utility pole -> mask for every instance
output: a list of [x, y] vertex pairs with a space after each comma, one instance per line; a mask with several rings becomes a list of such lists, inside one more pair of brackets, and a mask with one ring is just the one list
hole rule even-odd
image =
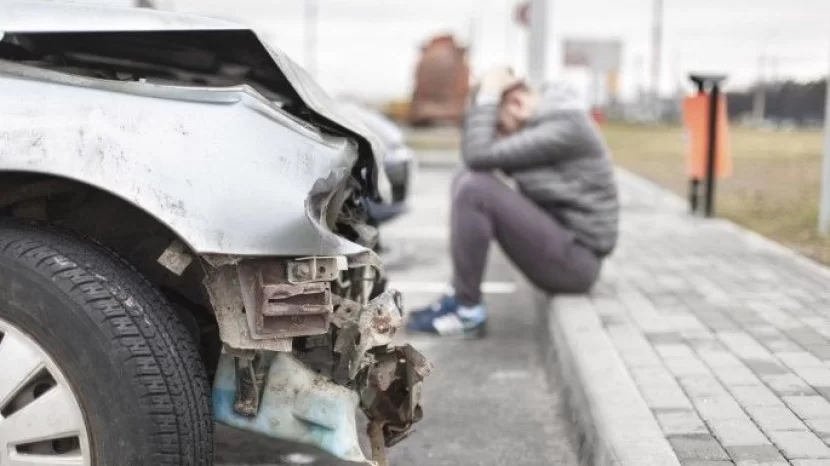
[[318, 9], [317, 0], [305, 0], [305, 48], [304, 52], [305, 64], [305, 69], [312, 78], [317, 78], [317, 35]]
[[759, 124], [764, 121], [766, 112], [765, 110], [766, 104], [766, 85], [765, 72], [767, 57], [763, 54], [758, 58], [759, 75], [756, 86], [757, 86], [753, 101], [753, 108], [752, 112], [754, 121]]
[[[762, 41], [758, 62], [758, 71], [757, 88], [753, 100], [752, 116], [754, 121], [759, 124], [763, 123], [766, 115], [767, 86], [770, 81], [774, 82], [776, 78], [774, 70], [777, 59], [770, 54], [769, 49], [770, 44], [777, 36], [779, 32], [772, 28], [770, 28]], [[767, 79], [768, 69], [774, 71], [771, 73], [771, 79]]]
[[528, 43], [528, 76], [531, 84], [537, 86], [542, 85], [546, 77], [546, 70], [548, 37], [549, 36], [547, 14], [548, 0], [530, 0], [530, 31]]
[[659, 95], [661, 75], [662, 55], [663, 27], [663, 9], [664, 0], [654, 0], [653, 7], [652, 46], [651, 90], [650, 97], [653, 115], [655, 119], [659, 117], [660, 102]]
[[769, 57], [770, 62], [769, 67], [769, 77], [768, 82], [772, 84], [772, 85], [776, 85], [778, 81], [778, 76], [780, 61], [780, 57]]
[[672, 51], [671, 69], [672, 91], [672, 96], [676, 98], [678, 107], [680, 108], [683, 93], [680, 79], [682, 67], [681, 65], [682, 61], [680, 51], [676, 48]]
[[649, 106], [647, 94], [646, 81], [647, 79], [643, 57], [640, 54], [634, 57], [633, 66], [636, 85], [637, 97], [636, 96], [637, 113], [640, 115], [644, 114], [649, 111]]
[[820, 206], [819, 213], [819, 223], [818, 228], [820, 233], [825, 234], [830, 233], [830, 75], [829, 73], [826, 82], [827, 86], [826, 95], [825, 118], [824, 148], [822, 174]]

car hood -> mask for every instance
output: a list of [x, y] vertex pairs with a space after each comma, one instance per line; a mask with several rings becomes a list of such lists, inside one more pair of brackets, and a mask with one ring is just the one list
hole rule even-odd
[[369, 167], [372, 193], [376, 198], [389, 202], [391, 198], [391, 188], [384, 169], [385, 150], [381, 139], [362, 122], [347, 115], [339, 106], [304, 70], [281, 51], [266, 42], [247, 26], [222, 19], [175, 13], [142, 8], [130, 8], [50, 1], [22, 0], [2, 0], [0, 4], [0, 38], [5, 33], [72, 32], [183, 31], [227, 31], [232, 30], [251, 31], [268, 52], [274, 63], [308, 109], [319, 117], [358, 140], [361, 154], [370, 156], [373, 160]]
[[306, 105], [314, 112], [348, 131], [359, 138], [370, 148], [374, 162], [373, 179], [378, 197], [387, 202], [391, 202], [391, 186], [387, 178], [384, 166], [384, 161], [386, 154], [386, 146], [381, 137], [359, 118], [352, 117], [344, 110], [340, 104], [329, 96], [304, 69], [294, 62], [280, 50], [262, 42], [270, 53], [278, 67]]

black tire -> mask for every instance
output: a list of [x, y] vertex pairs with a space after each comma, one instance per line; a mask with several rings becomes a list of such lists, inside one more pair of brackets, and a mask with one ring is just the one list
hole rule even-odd
[[2, 219], [0, 223], [0, 317], [28, 333], [53, 358], [72, 387], [84, 414], [90, 440], [93, 466], [209, 466], [212, 462], [212, 422], [208, 383], [200, 357], [191, 337], [166, 299], [135, 269], [102, 246], [47, 228]]

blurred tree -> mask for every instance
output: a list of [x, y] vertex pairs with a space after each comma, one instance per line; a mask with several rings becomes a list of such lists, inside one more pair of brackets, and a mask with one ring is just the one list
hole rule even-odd
[[[766, 107], [765, 111], [766, 119], [775, 122], [789, 122], [799, 125], [819, 125], [824, 121], [825, 105], [825, 97], [827, 90], [827, 80], [823, 79], [806, 83], [791, 81], [768, 83], [763, 86], [766, 94]], [[757, 86], [742, 91], [728, 92], [729, 116], [733, 119], [739, 119], [752, 116], [753, 98], [757, 90]]]

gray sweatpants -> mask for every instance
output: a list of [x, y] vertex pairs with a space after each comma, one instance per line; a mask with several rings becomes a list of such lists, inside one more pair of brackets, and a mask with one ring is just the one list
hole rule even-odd
[[550, 293], [582, 293], [588, 291], [597, 280], [602, 260], [592, 251], [576, 242], [574, 234], [532, 201], [507, 186], [491, 173], [464, 170], [456, 176], [452, 186], [451, 246], [454, 269], [453, 284], [457, 298], [462, 305], [469, 306], [481, 303], [481, 287], [491, 240], [495, 238], [509, 258], [534, 285]]

